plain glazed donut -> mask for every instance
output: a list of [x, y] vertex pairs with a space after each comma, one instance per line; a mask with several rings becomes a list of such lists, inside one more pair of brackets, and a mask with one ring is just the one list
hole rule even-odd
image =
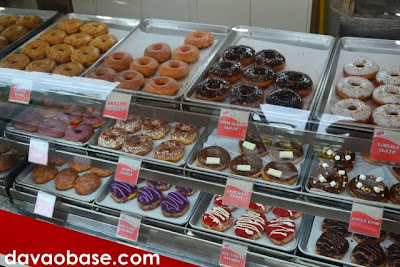
[[379, 105], [390, 104], [399, 104], [400, 102], [400, 86], [388, 85], [383, 85], [381, 86], [380, 86], [375, 89], [374, 90], [372, 94], [372, 99], [375, 103]]
[[37, 60], [42, 59], [46, 57], [46, 52], [49, 47], [50, 49], [50, 44], [44, 41], [40, 40], [36, 40], [34, 41], [33, 41], [24, 46], [20, 51], [21, 54], [25, 54], [27, 56], [32, 60]]
[[108, 67], [112, 68], [116, 71], [118, 72], [129, 69], [131, 63], [133, 59], [133, 58], [129, 53], [123, 52], [115, 52], [111, 54], [110, 54], [105, 57], [105, 66]]
[[57, 28], [61, 30], [63, 30], [68, 34], [72, 34], [78, 32], [79, 32], [80, 28], [83, 24], [84, 23], [81, 19], [73, 18], [74, 19], [69, 19], [61, 22], [57, 24]]
[[183, 45], [173, 50], [172, 57], [172, 58], [176, 60], [180, 60], [186, 63], [192, 63], [196, 62], [199, 58], [200, 57], [200, 53], [199, 49], [195, 46], [191, 45]]
[[101, 36], [99, 35], [107, 34], [109, 30], [108, 26], [105, 23], [101, 22], [89, 22], [80, 27], [81, 32], [89, 34], [94, 37]]
[[352, 76], [353, 77], [348, 77], [340, 79], [336, 85], [335, 89], [338, 95], [342, 98], [353, 98], [361, 100], [365, 100], [369, 98], [374, 88], [373, 84], [367, 79], [362, 77]]
[[208, 78], [202, 82], [197, 86], [196, 91], [196, 98], [211, 101], [222, 101], [225, 97], [229, 95], [231, 87], [230, 88], [230, 83], [222, 79], [214, 78]]
[[255, 64], [258, 65], [264, 65], [269, 67], [276, 71], [279, 71], [285, 68], [286, 64], [286, 62], [285, 58], [282, 54], [275, 50], [269, 49], [265, 50], [262, 50], [256, 53], [255, 56]]
[[56, 67], [57, 65], [55, 61], [50, 59], [43, 59], [39, 60], [36, 60], [30, 63], [26, 66], [25, 71], [34, 71], [39, 72], [52, 73]]
[[143, 87], [145, 83], [145, 79], [142, 74], [136, 71], [132, 70], [127, 70], [118, 74], [115, 79], [115, 82], [119, 82], [118, 88], [121, 88], [133, 90], [138, 90], [142, 87]]
[[105, 53], [106, 52], [119, 41], [117, 39], [114, 35], [108, 34], [104, 34], [99, 36], [98, 36], [91, 41], [90, 40], [90, 45], [96, 47], [100, 50], [101, 53]]
[[53, 74], [58, 74], [67, 76], [71, 77], [75, 76], [79, 76], [84, 70], [85, 69], [83, 65], [81, 63], [77, 62], [70, 62], [58, 66], [53, 72]]
[[29, 64], [30, 60], [26, 55], [20, 54], [14, 54], [8, 56], [2, 60], [0, 62], [0, 67], [3, 68], [14, 69], [23, 70]]
[[47, 50], [47, 56], [48, 58], [53, 60], [59, 64], [61, 64], [66, 63], [71, 61], [71, 57], [72, 53], [74, 50], [73, 46], [66, 44], [56, 44], [58, 45], [54, 45], [48, 49]]
[[342, 99], [337, 102], [332, 106], [330, 110], [331, 110], [332, 114], [339, 116], [349, 117], [354, 119], [355, 121], [363, 123], [367, 123], [370, 121], [371, 113], [371, 108], [366, 104], [362, 101], [357, 99]]
[[231, 92], [231, 104], [244, 106], [253, 107], [258, 107], [261, 103], [263, 100], [263, 92], [261, 89], [254, 85], [246, 84], [242, 84], [233, 88]]
[[199, 30], [199, 31], [192, 32], [187, 35], [184, 42], [185, 42], [186, 45], [192, 45], [200, 49], [208, 47], [212, 45], [214, 40], [212, 32], [204, 31]]
[[40, 17], [36, 15], [24, 15], [24, 16], [20, 18], [17, 20], [15, 25], [27, 27], [26, 28], [29, 30], [33, 29], [37, 27], [43, 23], [43, 19]]
[[78, 62], [82, 64], [86, 67], [88, 67], [92, 65], [100, 56], [100, 52], [98, 48], [90, 46], [84, 46], [80, 48], [73, 51], [71, 55], [71, 61], [74, 62]]
[[306, 74], [301, 72], [291, 71], [285, 71], [278, 74], [275, 80], [275, 84], [277, 88], [285, 88], [293, 90], [301, 96], [303, 97], [309, 94], [311, 91], [313, 87], [313, 82], [310, 77]]
[[[0, 35], [0, 50], [1, 50], [5, 47], [9, 45], [9, 43], [7, 39], [8, 38], [4, 38], [6, 37]], [[1, 24], [0, 27], [2, 27]]]
[[379, 66], [373, 61], [368, 58], [364, 57], [359, 57], [349, 61], [344, 65], [343, 70], [344, 75], [348, 77], [349, 76], [357, 76], [362, 77], [367, 79], [371, 79], [374, 78], [377, 73], [379, 69]]
[[393, 85], [400, 86], [400, 67], [391, 67], [379, 72], [376, 76], [375, 79], [375, 83], [378, 85]]
[[67, 37], [67, 35], [65, 31], [58, 29], [52, 29], [40, 35], [39, 39], [47, 42], [51, 45], [54, 45], [63, 43], [65, 38]]
[[273, 83], [275, 76], [276, 75], [274, 70], [268, 67], [264, 66], [257, 66], [248, 68], [244, 71], [243, 70], [242, 78], [245, 83], [253, 84], [261, 88], [263, 88], [267, 87]]
[[248, 65], [254, 61], [255, 54], [255, 50], [252, 47], [244, 45], [236, 45], [228, 48], [223, 52], [223, 56], [222, 56], [224, 61], [235, 61], [240, 63], [243, 67]]
[[94, 69], [93, 69], [86, 74], [85, 76], [86, 78], [90, 78], [102, 80], [106, 81], [113, 82], [117, 74], [115, 70], [111, 68], [105, 67], [99, 67]]
[[90, 41], [94, 38], [90, 35], [85, 33], [76, 33], [74, 34], [69, 35], [64, 39], [64, 43], [69, 44], [75, 47], [76, 48], [78, 48], [89, 45]]
[[151, 57], [155, 59], [160, 63], [162, 63], [170, 59], [171, 55], [171, 49], [169, 45], [165, 43], [156, 43], [149, 46], [145, 49], [144, 54], [146, 56]]
[[163, 76], [159, 76], [148, 80], [145, 85], [145, 91], [153, 94], [166, 95], [172, 96], [176, 94], [177, 91], [179, 91], [179, 86], [178, 82], [174, 79], [170, 77]]
[[400, 127], [400, 105], [396, 104], [386, 104], [377, 108], [373, 111], [372, 118], [372, 123], [380, 126], [393, 127], [397, 128]]
[[161, 76], [167, 76], [175, 79], [178, 80], [185, 78], [189, 74], [190, 68], [188, 64], [180, 60], [170, 60], [160, 65], [159, 71]]
[[239, 62], [231, 61], [220, 61], [213, 65], [209, 71], [209, 74], [211, 78], [220, 78], [225, 80], [231, 83], [233, 83], [239, 80], [242, 76], [242, 68], [240, 63]]
[[145, 78], [149, 77], [155, 74], [157, 71], [159, 65], [158, 61], [151, 57], [141, 57], [133, 60], [130, 65], [130, 69], [133, 70], [140, 72]]
[[28, 33], [28, 29], [26, 27], [22, 26], [12, 26], [8, 28], [1, 32], [1, 36], [2, 36], [8, 39], [9, 42], [11, 43], [17, 40], [23, 36], [27, 33]]

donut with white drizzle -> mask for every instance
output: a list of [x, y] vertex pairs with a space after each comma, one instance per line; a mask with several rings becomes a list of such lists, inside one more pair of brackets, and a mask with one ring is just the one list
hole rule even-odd
[[261, 237], [261, 235], [264, 231], [264, 229], [266, 224], [266, 220], [265, 215], [255, 212], [251, 211], [247, 211], [246, 213], [236, 220], [234, 227], [235, 234], [238, 236], [253, 240], [255, 240]]
[[268, 222], [265, 229], [267, 235], [271, 240], [274, 243], [280, 245], [285, 244], [289, 242], [294, 239], [296, 231], [296, 226], [295, 222], [291, 219], [286, 217], [278, 217], [280, 218], [273, 219]]
[[214, 208], [209, 211], [208, 211], [202, 216], [201, 221], [202, 224], [205, 228], [210, 229], [217, 231], [222, 232], [228, 229], [232, 224], [232, 217], [231, 213], [227, 210], [221, 207], [214, 207]]

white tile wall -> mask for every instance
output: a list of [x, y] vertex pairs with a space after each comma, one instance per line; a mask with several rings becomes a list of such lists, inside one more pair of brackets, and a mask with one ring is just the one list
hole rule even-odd
[[72, 2], [73, 8], [75, 13], [89, 14], [93, 14], [91, 15], [97, 14], [96, 9], [96, 1], [94, 0], [84, 0], [86, 1], [78, 0], [72, 0]]
[[135, 18], [139, 19], [142, 18], [141, 5], [141, 0], [95, 0], [96, 2], [97, 14], [105, 16], [123, 17], [130, 18]]
[[165, 19], [186, 21], [190, 21], [190, 0], [142, 0], [142, 6], [143, 18], [154, 18]]

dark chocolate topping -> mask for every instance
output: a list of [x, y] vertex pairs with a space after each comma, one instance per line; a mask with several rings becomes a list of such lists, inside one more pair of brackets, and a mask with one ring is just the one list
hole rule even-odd
[[[327, 163], [332, 167], [343, 170], [348, 169], [346, 170], [351, 170], [353, 167], [355, 163], [355, 153], [351, 151], [347, 150], [342, 150], [344, 151], [338, 150], [334, 150], [331, 156], [326, 154], [321, 155], [321, 163], [324, 163], [323, 162]], [[351, 158], [347, 161], [346, 156], [350, 156]]]
[[262, 139], [259, 135], [256, 135], [248, 133], [246, 137], [246, 141], [249, 142], [253, 143], [256, 145], [256, 149], [254, 151], [252, 150], [246, 149], [248, 148], [243, 147], [243, 142], [245, 141], [239, 141], [239, 146], [242, 152], [247, 153], [253, 153], [258, 152], [259, 155], [263, 154], [267, 152], [267, 149]]
[[288, 107], [302, 109], [303, 107], [303, 98], [294, 91], [289, 89], [276, 89], [268, 94], [265, 102], [268, 104], [277, 105], [285, 107]]
[[261, 65], [265, 65], [271, 67], [276, 67], [281, 65], [285, 63], [285, 58], [282, 54], [275, 50], [269, 49], [265, 50], [262, 50], [256, 53], [255, 56], [255, 60], [256, 64]]
[[341, 235], [337, 233], [331, 232], [324, 232], [319, 238], [316, 243], [316, 251], [321, 255], [329, 257], [341, 257], [347, 252], [349, 248], [349, 244], [347, 240]]
[[290, 89], [295, 91], [298, 90], [306, 90], [310, 87], [312, 87], [313, 83], [311, 79], [307, 74], [299, 72], [293, 71], [284, 71], [277, 75], [275, 82], [277, 86], [277, 87]]
[[[236, 157], [232, 160], [230, 164], [230, 168], [232, 172], [238, 175], [247, 176], [255, 175], [256, 174], [260, 171], [263, 166], [263, 163], [259, 156], [254, 154], [243, 154], [241, 155]], [[250, 171], [241, 171], [237, 170], [237, 165], [249, 165], [251, 166]]]
[[214, 78], [208, 78], [197, 86], [196, 90], [196, 94], [204, 97], [211, 98], [226, 94], [230, 89], [230, 83], [222, 79]]
[[347, 237], [351, 236], [351, 234], [348, 230], [349, 224], [345, 222], [338, 221], [330, 219], [324, 219], [321, 226], [323, 232], [333, 232], [345, 237]]
[[298, 176], [298, 171], [297, 169], [292, 163], [288, 162], [279, 162], [271, 161], [265, 166], [264, 171], [266, 175], [269, 169], [271, 168], [277, 170], [282, 171], [282, 177], [280, 178], [270, 175], [267, 176], [271, 179], [274, 180], [286, 181], [294, 178]]
[[240, 61], [249, 58], [254, 57], [255, 53], [255, 50], [252, 48], [248, 46], [244, 45], [235, 45], [237, 46], [232, 46], [226, 49], [223, 54], [223, 59], [225, 60]]
[[213, 65], [209, 71], [209, 75], [214, 75], [221, 78], [227, 78], [238, 75], [241, 73], [241, 64], [237, 62], [233, 61], [220, 61]]
[[366, 241], [360, 243], [356, 246], [351, 254], [351, 259], [364, 266], [374, 267], [383, 265], [385, 262], [385, 255], [383, 249], [377, 244], [373, 242]]
[[398, 175], [400, 175], [400, 167], [393, 167], [393, 171]]
[[396, 245], [397, 244], [392, 244], [387, 248], [386, 253], [388, 264], [389, 267], [400, 267], [400, 246]]
[[257, 66], [246, 69], [243, 73], [243, 77], [248, 81], [253, 82], [265, 82], [269, 80], [271, 80], [275, 78], [275, 71], [268, 67], [262, 66]]
[[242, 105], [250, 105], [257, 102], [258, 100], [259, 102], [262, 97], [263, 99], [263, 91], [256, 86], [254, 85], [246, 84], [242, 84], [233, 88], [231, 92], [231, 104]]
[[156, 202], [161, 200], [162, 196], [162, 194], [154, 187], [148, 186], [143, 187], [139, 188], [138, 193], [138, 201], [141, 205], [148, 206], [149, 206], [155, 203]]
[[[198, 154], [197, 157], [198, 162], [203, 166], [213, 169], [221, 167], [225, 165], [227, 166], [230, 162], [231, 159], [229, 154], [224, 148], [217, 146], [211, 146], [201, 150]], [[206, 164], [207, 157], [211, 157], [220, 158], [220, 164]]]
[[387, 234], [388, 238], [389, 238], [394, 242], [399, 245], [400, 245], [400, 233], [396, 233], [388, 232]]
[[380, 233], [380, 237], [378, 238], [364, 235], [356, 233], [355, 232], [354, 237], [358, 237], [356, 238], [360, 239], [360, 242], [369, 241], [376, 242], [377, 244], [380, 238], [381, 240], [383, 237], [383, 241], [386, 236], [386, 232], [385, 231], [381, 231]]
[[[344, 175], [340, 175], [337, 169], [329, 167], [324, 167], [320, 165], [311, 173], [309, 181], [311, 187], [320, 189], [332, 193], [338, 193], [342, 192], [345, 188], [348, 182], [348, 177], [346, 173]], [[334, 183], [331, 182], [334, 181]]]
[[[376, 182], [377, 177], [376, 177], [372, 175], [365, 175], [365, 179], [360, 179], [361, 174], [355, 177], [350, 181], [349, 186], [350, 191], [354, 193], [358, 198], [374, 201], [380, 201], [386, 199], [388, 194], [388, 189], [384, 182], [383, 181], [379, 182]], [[357, 185], [360, 181], [362, 187], [358, 189]], [[374, 188], [378, 189], [379, 187], [380, 191], [381, 192], [375, 192]]]
[[[399, 203], [400, 201], [400, 183], [398, 183], [394, 185], [390, 188], [389, 197], [390, 195], [390, 199], [393, 199]], [[395, 204], [397, 204], [396, 202]]]
[[183, 211], [189, 204], [188, 200], [182, 193], [178, 192], [169, 192], [161, 202], [161, 207], [164, 212], [171, 213], [179, 213]]
[[130, 184], [117, 181], [116, 181], [112, 183], [110, 187], [109, 192], [117, 198], [121, 198], [126, 199], [130, 196], [129, 195], [133, 194], [137, 191], [137, 187], [133, 185]]

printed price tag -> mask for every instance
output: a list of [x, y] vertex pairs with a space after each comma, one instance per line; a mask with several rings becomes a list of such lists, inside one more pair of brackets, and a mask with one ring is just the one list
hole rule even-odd
[[29, 151], [28, 160], [30, 162], [43, 165], [47, 165], [48, 161], [48, 154], [49, 146], [48, 142], [42, 140], [34, 139], [31, 138], [30, 141]]
[[120, 180], [118, 181], [134, 184], [136, 185], [139, 174], [141, 165], [141, 161], [139, 160], [132, 159], [123, 157], [120, 157], [118, 163], [115, 175], [115, 180]]
[[379, 207], [370, 206], [358, 203], [354, 203], [352, 207], [352, 211], [350, 219], [349, 231], [371, 236], [376, 237], [380, 236], [381, 227], [383, 214], [383, 208]]
[[374, 136], [372, 142], [370, 154], [370, 158], [381, 160], [392, 162], [400, 163], [400, 135], [398, 132], [389, 130], [384, 130], [376, 128], [374, 132]]
[[18, 103], [29, 104], [30, 100], [30, 96], [32, 88], [32, 80], [20, 79], [16, 80], [15, 78], [12, 82], [12, 83], [9, 95], [9, 101]]
[[125, 239], [136, 242], [137, 240], [141, 222], [141, 218], [133, 217], [123, 213], [121, 213], [120, 216], [116, 235], [117, 237]]
[[237, 267], [243, 267], [245, 266], [247, 250], [247, 246], [245, 246], [233, 243], [228, 242], [224, 240], [222, 246], [220, 260], [220, 265], [222, 266]]
[[222, 109], [220, 115], [218, 124], [217, 135], [220, 136], [227, 137], [244, 140], [246, 136], [247, 128], [248, 124], [249, 112], [245, 111]]
[[34, 211], [35, 214], [38, 214], [47, 217], [52, 218], [53, 215], [56, 198], [55, 196], [49, 194], [42, 191], [39, 191], [38, 193]]
[[253, 186], [252, 182], [228, 178], [225, 189], [224, 193], [223, 202], [224, 205], [231, 205], [246, 208], [246, 209], [249, 207], [252, 193]]
[[127, 94], [115, 92], [111, 92], [107, 97], [105, 107], [103, 112], [103, 116], [106, 117], [118, 119], [127, 120], [126, 119], [128, 115], [131, 98], [131, 96]]

